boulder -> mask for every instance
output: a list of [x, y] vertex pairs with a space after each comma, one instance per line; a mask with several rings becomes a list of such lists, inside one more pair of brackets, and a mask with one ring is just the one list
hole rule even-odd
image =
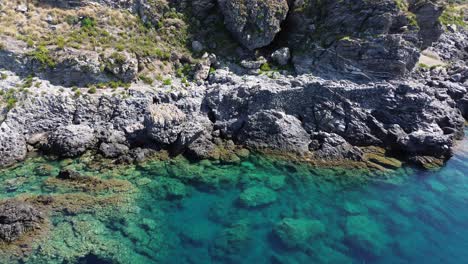
[[187, 118], [186, 114], [180, 110], [176, 105], [170, 104], [162, 103], [164, 104], [154, 104], [150, 106], [148, 112], [145, 116], [145, 121], [144, 121], [147, 134], [154, 141], [159, 144], [172, 144], [178, 139], [179, 135], [182, 131], [183, 125], [186, 122]]
[[58, 179], [67, 180], [79, 180], [84, 178], [81, 174], [73, 170], [69, 169], [62, 169], [57, 176]]
[[13, 200], [8, 200], [0, 204], [0, 240], [3, 240], [5, 242], [10, 243], [20, 238], [28, 232], [34, 230], [39, 229], [44, 220], [42, 212], [30, 204], [24, 202]]
[[203, 44], [199, 41], [196, 41], [196, 40], [192, 42], [192, 50], [195, 52], [200, 52], [204, 50], [204, 48]]
[[135, 55], [127, 52], [113, 52], [105, 58], [104, 64], [106, 68], [105, 69], [109, 72], [113, 74], [116, 78], [124, 82], [129, 82], [135, 79], [138, 73], [138, 60]]
[[214, 8], [216, 4], [216, 0], [195, 0], [197, 1], [192, 1], [192, 7], [193, 13], [196, 17], [200, 18], [204, 18], [208, 15], [210, 10]]
[[346, 219], [345, 232], [346, 230], [346, 242], [352, 247], [358, 250], [365, 252], [370, 255], [375, 257], [380, 256], [388, 249], [388, 244], [392, 241], [387, 235], [382, 227], [375, 221], [367, 216], [363, 215], [357, 215], [355, 216], [348, 216]]
[[11, 165], [19, 161], [23, 160], [26, 156], [27, 150], [26, 141], [24, 137], [20, 133], [9, 127], [5, 122], [0, 125], [0, 167], [3, 167]]
[[169, 4], [166, 0], [137, 0], [136, 3], [137, 10], [140, 17], [144, 23], [149, 23], [155, 26], [157, 26], [164, 14], [164, 13], [170, 9]]
[[285, 218], [275, 225], [274, 232], [275, 234], [286, 247], [292, 249], [303, 248], [313, 241], [310, 241], [317, 236], [325, 233], [325, 227], [323, 223], [318, 220], [300, 219], [289, 218]]
[[67, 86], [80, 85], [84, 85], [101, 81], [107, 81], [108, 77], [104, 75], [101, 70], [102, 62], [98, 52], [93, 51], [81, 50], [67, 47], [63, 49], [56, 51], [51, 54], [55, 59], [56, 67], [47, 67], [33, 58], [32, 63], [34, 69], [38, 74], [40, 76], [51, 80], [51, 82]]
[[375, 78], [389, 79], [406, 75], [416, 66], [421, 49], [429, 46], [439, 38], [441, 31], [438, 19], [441, 11], [441, 5], [432, 1], [404, 1], [384, 0], [380, 1], [348, 0], [333, 0], [324, 2], [316, 0], [303, 2], [295, 8], [291, 13], [288, 24], [291, 31], [288, 36], [289, 46], [296, 51], [293, 57], [294, 66], [299, 73], [317, 71], [327, 76], [333, 77], [340, 73], [344, 77], [357, 80], [371, 80]]
[[439, 18], [443, 12], [445, 3], [440, 0], [431, 1], [427, 0], [406, 0], [409, 4], [408, 10], [416, 16], [417, 23], [419, 27], [419, 37], [422, 41], [422, 49], [424, 49], [431, 46], [433, 42], [437, 41], [443, 32], [443, 29], [441, 24]]
[[271, 58], [277, 63], [282, 66], [284, 66], [288, 64], [291, 57], [291, 54], [289, 48], [285, 47], [283, 48], [281, 48], [272, 53]]
[[215, 54], [211, 54], [205, 53], [202, 57], [200, 62], [196, 64], [195, 69], [194, 75], [194, 79], [197, 83], [201, 83], [206, 80], [209, 76], [211, 68], [211, 65], [215, 64], [217, 60], [216, 56]]
[[104, 157], [109, 158], [116, 158], [123, 155], [127, 154], [130, 150], [128, 146], [124, 144], [114, 142], [108, 143], [102, 142], [99, 148], [99, 149], [104, 156]]
[[47, 142], [43, 148], [53, 154], [57, 155], [61, 157], [76, 157], [82, 154], [86, 151], [92, 148], [96, 145], [97, 141], [94, 129], [89, 126], [85, 124], [79, 125], [71, 125], [58, 127], [55, 131], [51, 132], [48, 137]]
[[296, 117], [272, 110], [268, 110], [266, 111], [260, 111], [250, 116], [249, 117], [246, 124], [239, 135], [239, 140], [249, 146], [260, 149], [274, 149], [284, 151], [292, 151], [300, 154], [308, 152], [308, 146], [310, 142], [310, 136], [302, 126], [301, 122]]
[[312, 135], [312, 140], [309, 146], [309, 148], [313, 153], [316, 157], [327, 160], [341, 160], [343, 159], [359, 161], [362, 160], [363, 154], [361, 150], [357, 147], [353, 146], [340, 136], [336, 134], [332, 133], [320, 132], [313, 132]]
[[277, 200], [277, 193], [269, 188], [261, 186], [256, 186], [247, 189], [242, 192], [239, 197], [239, 200], [242, 206], [249, 207], [254, 207], [265, 206], [274, 202]]
[[251, 50], [265, 46], [271, 43], [277, 34], [281, 29], [281, 24], [286, 17], [289, 9], [288, 2], [287, 0], [218, 0], [219, 7], [224, 16], [225, 26], [242, 45]]

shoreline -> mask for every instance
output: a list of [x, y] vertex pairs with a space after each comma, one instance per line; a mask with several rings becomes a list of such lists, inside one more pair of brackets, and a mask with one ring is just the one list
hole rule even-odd
[[[221, 77], [214, 73], [212, 83], [205, 88], [200, 86], [182, 92], [170, 93], [128, 89], [129, 97], [116, 96], [106, 92], [76, 97], [59, 87], [47, 91], [48, 84], [41, 82], [47, 89], [31, 90], [22, 96], [4, 116], [2, 123], [4, 144], [11, 143], [11, 149], [7, 146], [2, 150], [7, 160], [0, 164], [9, 165], [32, 151], [42, 152], [60, 157], [78, 156], [88, 150], [94, 150], [109, 158], [133, 160], [143, 157], [145, 151], [168, 150], [172, 155], [183, 154], [196, 159], [215, 158], [243, 148], [267, 152], [288, 153], [311, 160], [330, 164], [348, 161], [366, 162], [368, 150], [374, 147], [380, 148], [377, 154], [402, 152], [399, 158], [407, 162], [423, 166], [433, 163], [439, 165], [450, 157], [450, 152], [460, 138], [467, 121], [461, 116], [450, 100], [431, 98], [435, 107], [431, 112], [422, 108], [410, 110], [428, 112], [421, 115], [417, 112], [411, 113], [408, 120], [399, 120], [401, 126], [426, 128], [407, 135], [399, 126], [389, 127], [377, 120], [373, 109], [383, 101], [361, 101], [360, 96], [374, 89], [373, 93], [385, 92], [395, 98], [396, 92], [410, 83], [395, 84], [381, 83], [384, 88], [374, 88], [349, 82], [347, 88], [335, 87], [337, 83], [306, 75], [297, 77], [293, 80], [307, 80], [303, 85], [281, 88], [277, 85], [296, 82], [284, 77], [277, 79], [251, 75], [247, 81], [224, 70], [219, 70]], [[326, 104], [335, 103], [335, 109], [325, 108], [317, 111], [325, 118], [329, 115], [335, 115], [334, 124], [305, 119], [300, 112], [311, 111], [312, 116], [316, 115], [314, 110], [302, 109], [301, 105]], [[447, 126], [442, 129], [428, 123], [410, 124], [411, 118], [427, 118], [428, 114], [438, 114], [429, 119], [439, 118]], [[397, 100], [420, 96], [427, 100], [432, 92], [415, 88], [404, 88], [408, 94]], [[324, 125], [329, 132], [306, 132], [303, 128], [312, 128]], [[234, 80], [234, 85], [219, 83], [219, 78], [224, 79], [226, 75]], [[323, 92], [327, 101], [319, 101], [315, 90]], [[245, 93], [245, 103], [237, 102], [239, 93]], [[21, 80], [6, 78], [3, 83], [17, 83]], [[285, 102], [275, 101], [286, 95], [290, 97]], [[355, 112], [352, 117], [341, 110]], [[354, 131], [350, 133], [350, 126], [355, 126]], [[219, 88], [226, 84], [226, 91]], [[366, 104], [366, 109], [357, 104]], [[264, 87], [258, 80], [266, 82]], [[8, 156], [15, 158], [8, 161]], [[288, 104], [297, 99], [296, 103]]]

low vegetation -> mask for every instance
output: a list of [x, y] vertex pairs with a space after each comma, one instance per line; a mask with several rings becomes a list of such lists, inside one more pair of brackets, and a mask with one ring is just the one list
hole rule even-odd
[[455, 25], [461, 27], [467, 27], [468, 25], [466, 21], [464, 19], [465, 15], [463, 6], [459, 6], [452, 4], [448, 6], [440, 17], [439, 20], [442, 24], [446, 26], [451, 25]]
[[[142, 22], [141, 18], [129, 12], [98, 5], [91, 5], [76, 9], [63, 9], [31, 4], [27, 14], [15, 11], [17, 5], [16, 1], [5, 1], [0, 3], [0, 35], [14, 37], [25, 42], [31, 50], [28, 54], [33, 60], [41, 64], [43, 68], [54, 68], [59, 58], [54, 58], [59, 50], [70, 48], [97, 52], [101, 55], [110, 53], [112, 58], [118, 61], [125, 60], [121, 52], [133, 53], [143, 64], [142, 72], [152, 78], [157, 75], [175, 74], [179, 67], [169, 60], [171, 57], [180, 58], [187, 58], [192, 64], [196, 63], [189, 48], [191, 42], [191, 38], [187, 16], [172, 9], [165, 10], [156, 26]], [[148, 83], [151, 83], [149, 79], [145, 79]], [[2, 43], [0, 49], [4, 48]]]

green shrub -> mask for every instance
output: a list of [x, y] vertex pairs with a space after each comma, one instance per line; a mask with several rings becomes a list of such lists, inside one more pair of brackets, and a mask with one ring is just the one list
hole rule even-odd
[[91, 94], [95, 94], [97, 91], [96, 87], [92, 87], [88, 89], [88, 93]]
[[74, 94], [74, 98], [75, 96], [76, 98], [81, 96], [81, 91], [80, 90], [76, 90]]
[[419, 63], [418, 66], [420, 68], [429, 69], [430, 68], [427, 64], [421, 63]]
[[17, 99], [13, 97], [11, 97], [7, 99], [7, 106], [6, 106], [8, 110], [9, 110], [13, 109], [17, 102]]
[[169, 77], [168, 79], [164, 79], [163, 81], [163, 85], [167, 85], [165, 86], [170, 85], [172, 84], [172, 81]]
[[76, 16], [68, 15], [65, 19], [66, 23], [70, 25], [74, 25], [78, 23], [79, 22], [79, 18]]
[[81, 27], [84, 28], [94, 28], [96, 26], [96, 22], [94, 18], [90, 17], [86, 17], [81, 20]]
[[66, 43], [64, 37], [60, 36], [58, 38], [57, 36], [56, 43], [57, 47], [60, 49], [64, 49]]
[[260, 70], [263, 71], [271, 71], [271, 68], [269, 64], [267, 63], [265, 63], [261, 65]]
[[117, 52], [115, 52], [111, 54], [110, 58], [114, 60], [114, 64], [115, 63], [119, 65], [121, 65], [125, 63], [126, 62], [126, 58], [124, 54]]
[[56, 63], [53, 57], [51, 57], [50, 52], [45, 46], [41, 45], [39, 46], [38, 46], [36, 50], [29, 53], [29, 56], [33, 58], [32, 59], [37, 61], [42, 64], [43, 67], [48, 67], [52, 68], [56, 66]]
[[21, 88], [25, 89], [23, 88], [30, 88], [32, 86], [33, 82], [33, 75], [30, 75], [26, 78], [25, 78], [21, 87]]
[[451, 5], [447, 7], [439, 18], [439, 22], [444, 25], [446, 26], [452, 24], [454, 24], [460, 27], [465, 27], [468, 25], [467, 24], [464, 20], [464, 13], [463, 9], [457, 9], [455, 6]]
[[33, 47], [34, 45], [34, 41], [32, 39], [28, 38], [26, 41], [27, 46], [29, 47]]
[[144, 75], [140, 75], [139, 77], [140, 81], [141, 79], [145, 84], [152, 85], [154, 81], [153, 80], [153, 79], [149, 77]]

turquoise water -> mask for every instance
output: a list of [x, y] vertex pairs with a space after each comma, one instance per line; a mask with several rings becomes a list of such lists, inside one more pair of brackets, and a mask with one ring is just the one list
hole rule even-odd
[[[11, 247], [1, 248], [1, 263], [282, 263], [468, 263], [468, 141], [463, 141], [455, 155], [442, 169], [435, 171], [423, 171], [408, 167], [393, 172], [377, 173], [339, 169], [316, 169], [304, 165], [253, 155], [240, 163], [224, 164], [207, 161], [192, 163], [180, 157], [172, 160], [153, 161], [136, 166], [114, 167], [103, 161], [95, 163], [90, 155], [75, 160], [55, 161], [34, 158], [14, 168], [0, 172], [0, 192], [3, 198], [33, 199], [41, 194], [52, 195], [56, 201], [48, 213], [50, 221], [46, 232], [28, 242], [27, 250]], [[79, 183], [54, 179], [59, 170], [65, 167], [75, 169], [84, 175], [94, 177], [91, 182]]]

